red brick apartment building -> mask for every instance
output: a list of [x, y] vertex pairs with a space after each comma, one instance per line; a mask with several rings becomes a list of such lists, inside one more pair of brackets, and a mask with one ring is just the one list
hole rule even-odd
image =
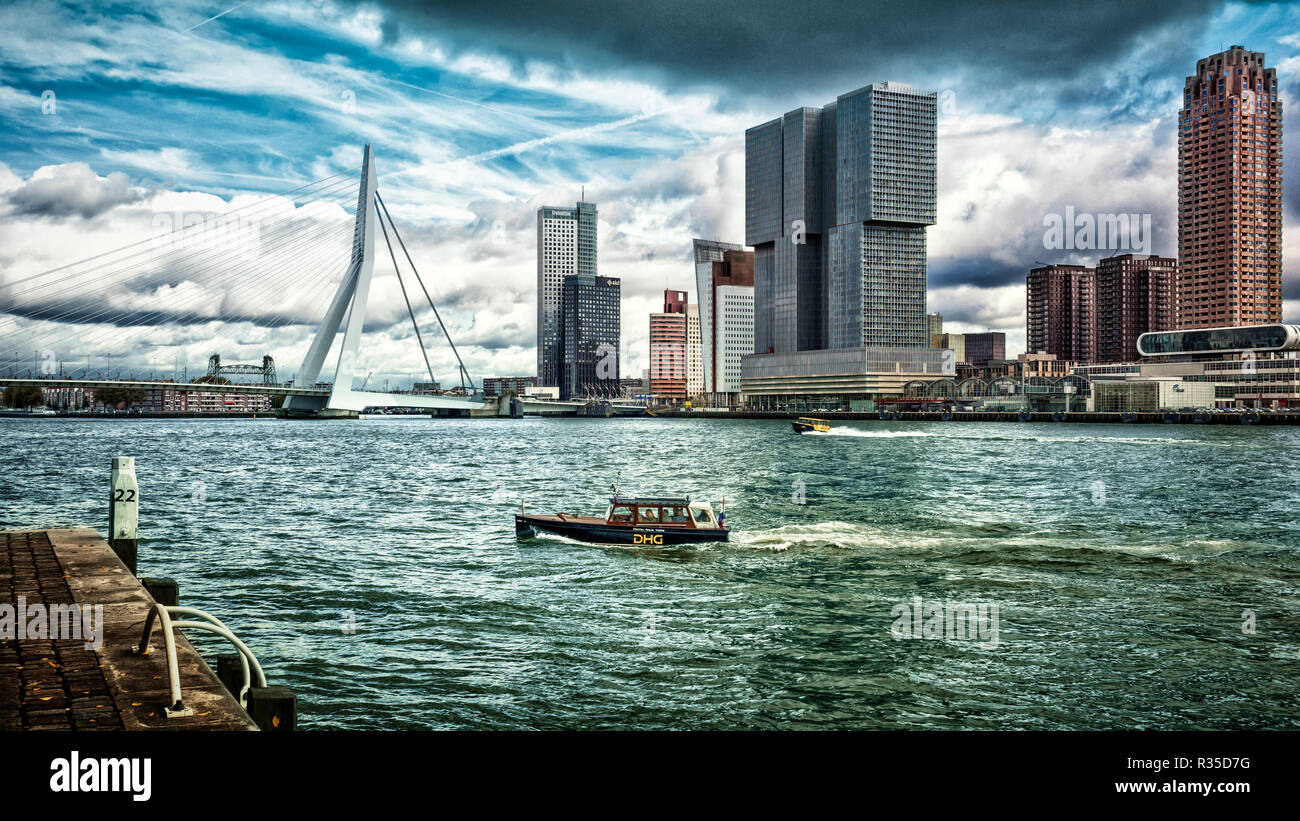
[[1186, 77], [1183, 104], [1179, 117], [1179, 186], [1178, 215], [1180, 271], [1177, 282], [1177, 328], [1201, 328], [1276, 323], [1282, 320], [1282, 106], [1275, 69], [1266, 67], [1264, 54], [1233, 45], [1229, 50], [1198, 60], [1195, 75]]

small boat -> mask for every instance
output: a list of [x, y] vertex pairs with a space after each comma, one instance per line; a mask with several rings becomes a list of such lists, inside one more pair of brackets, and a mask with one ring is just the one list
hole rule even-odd
[[809, 417], [801, 417], [793, 421], [792, 426], [795, 433], [801, 433], [813, 431], [824, 433], [829, 432], [831, 423], [827, 420]]
[[549, 514], [528, 514], [522, 511], [514, 516], [517, 538], [532, 538], [542, 531], [582, 541], [601, 544], [642, 545], [655, 546], [727, 541], [730, 529], [725, 526], [725, 500], [721, 514], [716, 517], [709, 502], [691, 500], [685, 497], [620, 498], [616, 495], [611, 498], [604, 517], [565, 513]]

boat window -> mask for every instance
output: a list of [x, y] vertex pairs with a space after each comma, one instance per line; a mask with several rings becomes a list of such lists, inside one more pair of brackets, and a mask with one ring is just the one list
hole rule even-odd
[[655, 507], [642, 507], [638, 509], [638, 520], [644, 522], [660, 522], [659, 508]]
[[632, 519], [632, 509], [629, 507], [615, 507], [610, 518], [611, 521], [622, 522], [630, 522]]
[[676, 506], [677, 507], [665, 508], [665, 516], [664, 521], [674, 523], [689, 523], [690, 519], [688, 515], [686, 507]]
[[709, 512], [707, 509], [695, 508], [690, 508], [692, 514], [697, 523], [707, 523], [711, 521], [711, 517]]

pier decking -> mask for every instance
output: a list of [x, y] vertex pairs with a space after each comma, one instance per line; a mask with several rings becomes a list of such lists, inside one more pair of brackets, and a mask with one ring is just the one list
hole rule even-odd
[[175, 637], [181, 687], [192, 714], [168, 717], [169, 688], [166, 657], [157, 627], [153, 636], [153, 650], [144, 656], [133, 653], [154, 600], [97, 532], [88, 528], [0, 532], [0, 605], [34, 607], [47, 613], [56, 605], [102, 606], [103, 622], [96, 622], [103, 645], [89, 649], [84, 638], [57, 637], [48, 631], [44, 637], [0, 639], [0, 730], [256, 730], [256, 726], [180, 631]]

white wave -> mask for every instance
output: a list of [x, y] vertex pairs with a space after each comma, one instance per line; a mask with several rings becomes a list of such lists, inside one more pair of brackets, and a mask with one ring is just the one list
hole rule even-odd
[[876, 438], [897, 438], [930, 437], [940, 434], [917, 431], [894, 431], [890, 430], [880, 431], [869, 431], [858, 428], [844, 427], [832, 427], [827, 432], [809, 431], [802, 435], [809, 436], [834, 436]]
[[747, 548], [780, 552], [795, 548], [885, 549], [923, 549], [951, 544], [953, 540], [930, 537], [918, 537], [914, 534], [886, 531], [851, 522], [832, 521], [805, 525], [788, 525], [766, 530], [750, 531], [732, 531], [731, 544]]

